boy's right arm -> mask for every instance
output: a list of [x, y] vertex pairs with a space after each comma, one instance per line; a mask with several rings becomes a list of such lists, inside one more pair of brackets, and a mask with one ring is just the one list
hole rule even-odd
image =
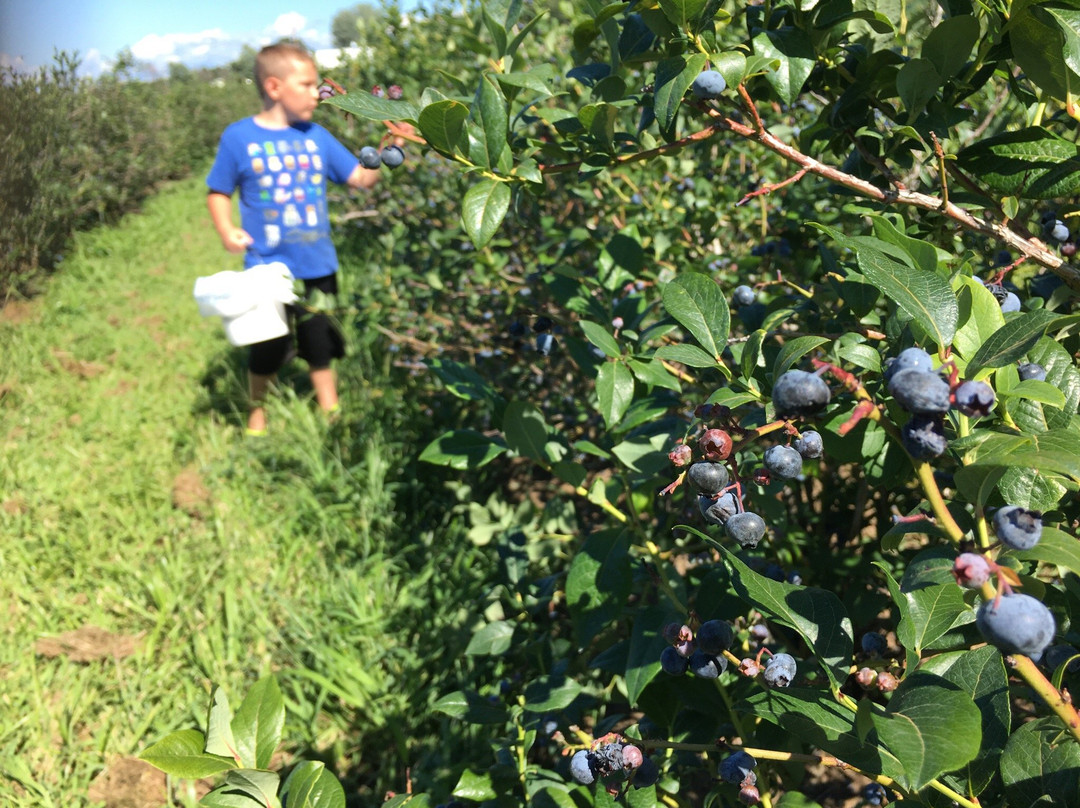
[[253, 241], [252, 237], [241, 228], [235, 226], [232, 221], [232, 203], [231, 196], [222, 193], [210, 191], [207, 197], [207, 205], [214, 226], [217, 231], [226, 250], [232, 253], [243, 253]]

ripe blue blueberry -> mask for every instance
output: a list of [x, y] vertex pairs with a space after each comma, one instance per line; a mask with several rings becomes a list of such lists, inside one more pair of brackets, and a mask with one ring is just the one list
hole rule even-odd
[[970, 417], [985, 417], [991, 413], [995, 404], [995, 395], [993, 390], [987, 383], [980, 381], [965, 381], [956, 388], [953, 394], [956, 409]]
[[943, 423], [940, 417], [928, 415], [915, 415], [901, 428], [901, 437], [904, 448], [916, 460], [929, 459], [940, 456], [946, 451], [948, 444], [944, 431]]
[[1044, 651], [1052, 642], [1056, 629], [1054, 617], [1048, 608], [1034, 597], [1024, 594], [1011, 593], [981, 603], [976, 613], [976, 625], [987, 642], [997, 647], [1005, 654], [1021, 653], [1038, 662]]
[[795, 678], [797, 667], [795, 659], [786, 652], [772, 655], [767, 661], [763, 676], [767, 684], [776, 687], [788, 687]]
[[383, 148], [381, 154], [381, 161], [389, 168], [395, 168], [403, 164], [405, 158], [404, 153], [401, 148], [392, 144]]
[[542, 356], [549, 356], [554, 345], [554, 337], [548, 333], [541, 333], [536, 338], [536, 349]]
[[699, 461], [690, 466], [687, 473], [688, 479], [699, 493], [711, 497], [717, 495], [728, 485], [729, 475], [725, 466], [721, 463], [709, 461]]
[[1067, 225], [1061, 220], [1059, 219], [1055, 221], [1050, 229], [1050, 236], [1057, 241], [1062, 242], [1069, 240], [1069, 230]]
[[766, 528], [765, 522], [758, 514], [750, 512], [742, 512], [728, 518], [724, 525], [728, 535], [736, 541], [743, 548], [754, 548], [764, 536]]
[[382, 161], [379, 152], [376, 148], [369, 146], [364, 146], [359, 153], [359, 160], [364, 167], [370, 169], [378, 169]]
[[1009, 505], [997, 510], [993, 517], [994, 531], [998, 538], [1009, 548], [1019, 550], [1028, 550], [1035, 546], [1041, 538], [1042, 529], [1041, 512], [1028, 510], [1019, 506]]
[[726, 658], [722, 656], [713, 656], [697, 651], [690, 658], [688, 664], [690, 672], [699, 677], [706, 679], [717, 679], [721, 673], [726, 670], [728, 662]]
[[711, 524], [724, 525], [730, 517], [736, 515], [739, 511], [738, 503], [734, 492], [730, 491], [725, 493], [715, 500], [711, 497], [703, 495], [699, 497], [699, 508], [705, 520]]
[[794, 441], [793, 446], [796, 451], [805, 459], [816, 459], [822, 457], [823, 453], [823, 443], [821, 435], [817, 432], [812, 430], [806, 430]]
[[802, 416], [815, 414], [825, 408], [829, 403], [831, 396], [828, 386], [817, 374], [799, 370], [788, 370], [775, 381], [772, 392], [772, 399], [778, 419], [796, 415]]
[[697, 632], [696, 639], [699, 648], [703, 653], [713, 656], [719, 656], [729, 648], [734, 638], [733, 628], [724, 620], [710, 620], [703, 623]]
[[863, 652], [873, 656], [881, 656], [887, 649], [887, 640], [883, 635], [875, 631], [863, 633], [860, 642]]
[[672, 646], [665, 646], [660, 655], [661, 666], [663, 671], [671, 675], [680, 675], [685, 674], [688, 668], [688, 661]]
[[888, 389], [899, 405], [909, 412], [923, 415], [948, 413], [950, 406], [950, 391], [948, 383], [936, 373], [914, 369], [906, 369], [893, 374], [888, 384]]
[[803, 584], [803, 580], [801, 574], [796, 570], [791, 570], [788, 574], [786, 579], [787, 583], [798, 586]]
[[736, 785], [741, 785], [749, 779], [751, 785], [756, 784], [756, 776], [753, 770], [757, 767], [757, 762], [754, 757], [742, 750], [734, 752], [722, 761], [719, 768], [720, 777], [726, 782]]
[[861, 794], [862, 798], [868, 805], [876, 807], [881, 806], [886, 796], [885, 788], [880, 783], [872, 782], [863, 787]]
[[659, 768], [653, 759], [646, 757], [636, 771], [632, 781], [632, 785], [639, 788], [647, 787], [656, 783], [659, 777]]
[[763, 463], [773, 476], [783, 479], [796, 479], [802, 472], [803, 456], [793, 448], [781, 445], [775, 445], [764, 451]]
[[903, 370], [918, 370], [930, 373], [933, 369], [932, 358], [926, 351], [917, 347], [911, 347], [902, 351], [897, 357], [885, 360], [883, 379], [887, 385], [895, 374]]
[[746, 285], [738, 285], [733, 292], [733, 302], [737, 308], [751, 305], [756, 301], [756, 296], [752, 288]]
[[718, 72], [713, 70], [707, 70], [699, 74], [694, 80], [691, 86], [691, 89], [695, 97], [700, 100], [718, 99], [727, 87], [726, 82], [722, 75]]
[[1046, 368], [1036, 363], [1023, 363], [1018, 368], [1018, 374], [1021, 381], [1030, 380], [1046, 381], [1047, 372]]
[[1008, 291], [1001, 303], [1001, 310], [1003, 313], [1016, 312], [1021, 310], [1021, 303], [1020, 299], [1015, 293]]
[[576, 782], [584, 785], [588, 785], [594, 782], [595, 778], [591, 753], [587, 750], [580, 750], [572, 756], [570, 764], [571, 775]]

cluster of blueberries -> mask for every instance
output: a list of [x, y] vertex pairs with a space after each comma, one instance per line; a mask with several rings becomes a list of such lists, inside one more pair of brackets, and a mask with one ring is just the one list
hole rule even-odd
[[1044, 237], [1057, 243], [1060, 251], [1064, 257], [1070, 258], [1077, 253], [1077, 245], [1070, 232], [1068, 225], [1052, 211], [1048, 211], [1043, 214], [1041, 221]]
[[[556, 343], [555, 338], [551, 332], [554, 326], [553, 320], [546, 316], [538, 316], [531, 327], [535, 335], [535, 350], [543, 356], [549, 356]], [[526, 336], [528, 332], [527, 326], [519, 320], [513, 320], [507, 329], [509, 334], [515, 341], [515, 349], [520, 349], [522, 338]], [[612, 325], [617, 328], [622, 326], [622, 318], [615, 318]], [[617, 320], [618, 325], [614, 325]]]
[[403, 164], [405, 157], [403, 150], [396, 145], [390, 144], [380, 149], [370, 146], [364, 146], [359, 153], [360, 162], [366, 169], [377, 169], [383, 164], [389, 168], [395, 168]]
[[625, 742], [619, 735], [610, 734], [597, 740], [590, 749], [579, 750], [570, 759], [570, 770], [572, 778], [580, 784], [589, 785], [599, 779], [611, 786], [629, 781], [634, 787], [643, 788], [654, 784], [659, 776], [659, 767], [651, 758], [645, 757], [639, 747]]
[[[663, 634], [666, 644], [660, 655], [661, 668], [665, 673], [678, 676], [690, 673], [704, 679], [716, 679], [729, 667], [725, 653], [734, 641], [734, 631], [726, 621], [713, 619], [703, 622], [696, 633], [686, 624], [670, 623], [664, 628]], [[743, 675], [756, 676], [760, 671], [766, 684], [775, 687], [788, 687], [796, 677], [797, 662], [791, 655], [784, 653], [771, 654], [762, 669], [759, 662], [760, 652], [757, 658], [748, 658], [741, 660], [739, 670]]]

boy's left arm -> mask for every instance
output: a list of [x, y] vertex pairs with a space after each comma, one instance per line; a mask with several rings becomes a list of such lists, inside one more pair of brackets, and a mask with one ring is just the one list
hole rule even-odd
[[358, 164], [345, 182], [350, 187], [356, 189], [368, 190], [375, 186], [379, 178], [379, 173], [378, 169], [368, 169]]

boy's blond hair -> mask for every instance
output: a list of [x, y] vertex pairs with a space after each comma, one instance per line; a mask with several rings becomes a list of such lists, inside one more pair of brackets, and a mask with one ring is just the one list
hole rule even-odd
[[268, 100], [265, 88], [265, 83], [268, 78], [273, 77], [283, 79], [291, 72], [293, 61], [300, 61], [315, 64], [312, 56], [303, 46], [289, 42], [279, 42], [262, 48], [258, 53], [255, 60], [255, 82], [261, 97], [264, 101]]

